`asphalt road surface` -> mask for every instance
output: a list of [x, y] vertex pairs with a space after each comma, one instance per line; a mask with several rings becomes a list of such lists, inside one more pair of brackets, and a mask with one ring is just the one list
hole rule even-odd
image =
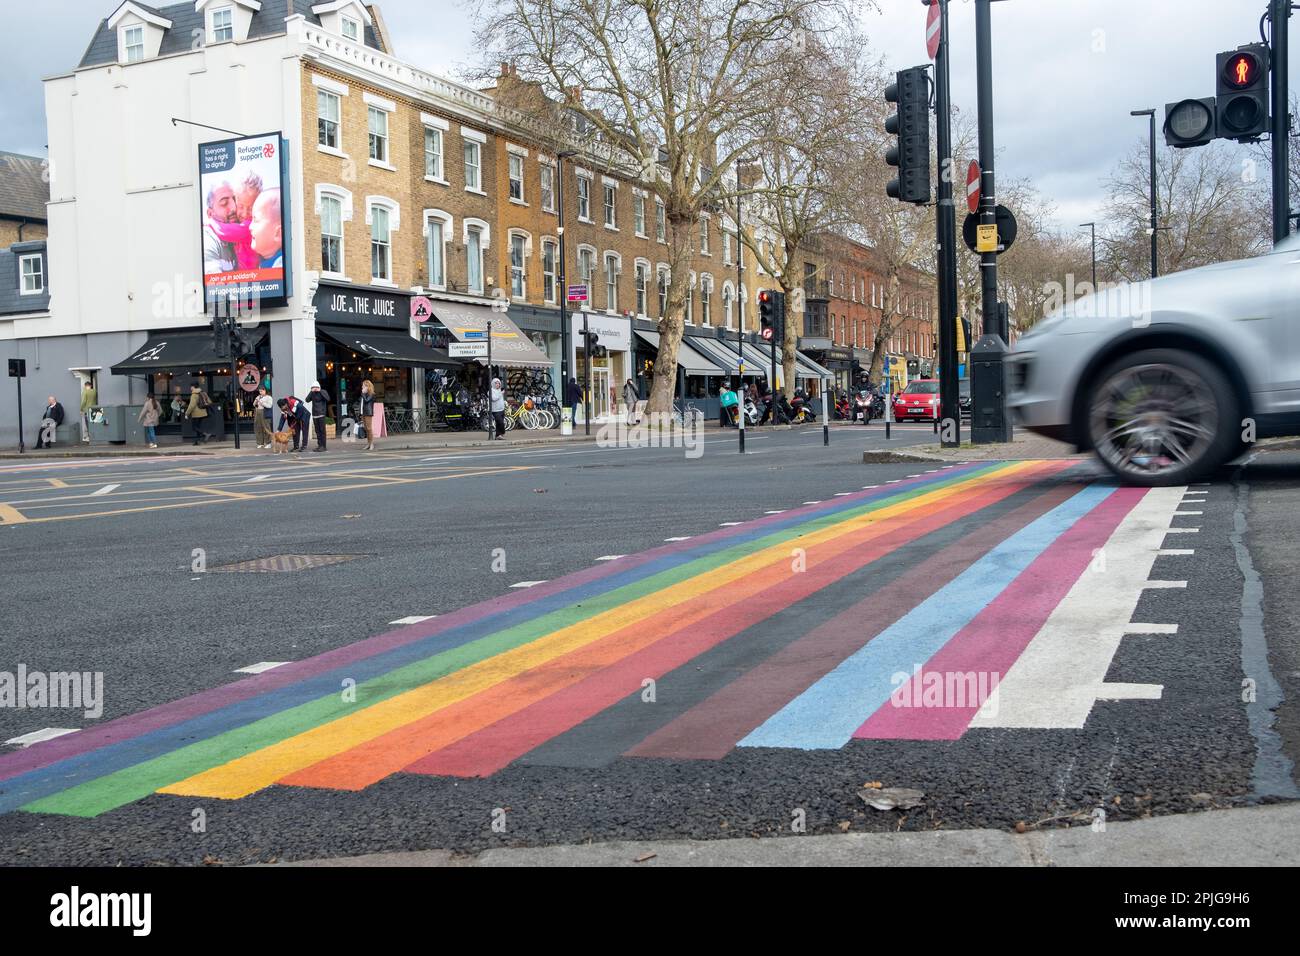
[[[819, 428], [751, 436], [743, 458], [732, 434], [712, 433], [697, 458], [681, 448], [554, 447], [366, 454], [339, 446], [322, 455], [14, 463], [0, 467], [0, 544], [11, 615], [0, 666], [0, 834], [0, 864], [239, 863], [431, 848], [462, 850], [613, 839], [704, 838], [1103, 822], [1295, 798], [1300, 660], [1294, 635], [1298, 455], [1271, 453], [1198, 486], [1147, 491], [1114, 487], [1090, 461], [863, 465], [861, 435], [840, 427], [826, 449]], [[876, 810], [867, 784], [922, 791], [914, 808]], [[85, 675], [80, 701], [51, 673]], [[928, 428], [900, 429], [899, 445], [933, 440]]]

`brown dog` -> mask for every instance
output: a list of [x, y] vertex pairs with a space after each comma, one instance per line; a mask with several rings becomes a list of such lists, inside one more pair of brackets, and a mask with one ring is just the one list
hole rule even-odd
[[287, 453], [289, 449], [289, 444], [293, 437], [291, 431], [285, 430], [272, 433], [273, 443], [273, 453], [278, 454], [283, 453]]

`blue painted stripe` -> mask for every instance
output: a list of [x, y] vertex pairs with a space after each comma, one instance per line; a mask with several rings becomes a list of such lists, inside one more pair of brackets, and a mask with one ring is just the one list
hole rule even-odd
[[314, 700], [338, 693], [341, 679], [350, 677], [359, 684], [385, 673], [577, 603], [591, 600], [615, 589], [694, 560], [792, 528], [913, 491], [920, 487], [986, 475], [1006, 466], [1002, 463], [950, 470], [837, 501], [829, 507], [822, 507], [753, 528], [740, 527], [739, 532], [680, 552], [668, 554], [640, 566], [512, 608], [359, 661], [343, 664], [332, 670], [131, 739], [119, 741], [0, 782], [0, 813], [10, 812], [36, 800], [151, 759]]
[[916, 664], [924, 664], [1071, 526], [1116, 491], [1113, 486], [1093, 484], [1000, 543], [945, 586], [871, 640], [740, 741], [740, 746], [812, 749], [840, 749], [868, 717], [887, 702], [897, 685], [890, 678], [899, 672], [911, 674]]

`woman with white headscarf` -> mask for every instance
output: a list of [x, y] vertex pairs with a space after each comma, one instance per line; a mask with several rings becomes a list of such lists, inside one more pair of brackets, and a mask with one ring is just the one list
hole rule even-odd
[[506, 408], [506, 402], [500, 378], [492, 378], [490, 394], [490, 410], [495, 424], [495, 438], [503, 441], [505, 430], [504, 416]]

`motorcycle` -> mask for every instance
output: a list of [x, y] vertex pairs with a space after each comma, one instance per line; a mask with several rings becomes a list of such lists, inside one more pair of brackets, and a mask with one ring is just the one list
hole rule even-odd
[[797, 392], [790, 407], [790, 419], [793, 424], [801, 424], [816, 421], [817, 416], [811, 404], [801, 392]]
[[856, 424], [859, 420], [864, 424], [869, 424], [875, 415], [875, 404], [873, 396], [860, 393], [855, 398], [853, 404], [853, 414], [852, 421]]
[[834, 419], [842, 421], [847, 421], [851, 420], [852, 411], [849, 399], [845, 396], [841, 396], [836, 402], [834, 406]]
[[747, 426], [756, 426], [761, 418], [761, 414], [754, 402], [750, 400], [746, 400], [744, 407], [744, 412]]

